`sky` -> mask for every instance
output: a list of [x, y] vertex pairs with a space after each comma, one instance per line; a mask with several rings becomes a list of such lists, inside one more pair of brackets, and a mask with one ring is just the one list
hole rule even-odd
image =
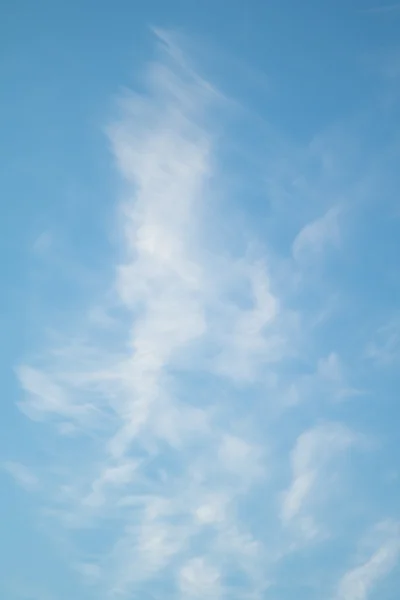
[[4, 0], [0, 9], [1, 250], [0, 341], [2, 396], [0, 417], [0, 597], [15, 600], [397, 600], [400, 587], [400, 270], [400, 173], [400, 4], [376, 0], [113, 0]]

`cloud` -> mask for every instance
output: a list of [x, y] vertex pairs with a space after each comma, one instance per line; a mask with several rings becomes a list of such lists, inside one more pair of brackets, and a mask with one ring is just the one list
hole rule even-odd
[[365, 352], [365, 357], [377, 365], [383, 367], [393, 365], [400, 357], [400, 320], [397, 315], [392, 318], [383, 326], [378, 329], [374, 337], [367, 345]]
[[[276, 361], [285, 351], [284, 313], [271, 287], [265, 257], [250, 256], [244, 241], [241, 255], [218, 254], [208, 242], [208, 218], [219, 218], [209, 182], [216, 176], [214, 136], [209, 121], [223, 99], [193, 71], [168, 35], [157, 32], [162, 47], [160, 60], [149, 68], [145, 78], [149, 91], [144, 97], [127, 92], [121, 100], [119, 117], [106, 129], [115, 163], [124, 184], [124, 196], [119, 205], [122, 259], [115, 267], [115, 279], [112, 286], [113, 307], [89, 307], [87, 331], [66, 332], [69, 342], [16, 369], [25, 396], [18, 406], [28, 418], [51, 422], [63, 436], [73, 433], [75, 441], [83, 446], [81, 461], [71, 461], [70, 472], [57, 487], [55, 510], [49, 512], [73, 532], [84, 526], [101, 527], [111, 519], [114, 524], [112, 539], [94, 562], [87, 547], [88, 559], [80, 561], [82, 577], [96, 580], [112, 596], [126, 595], [161, 577], [170, 578], [183, 597], [221, 595], [230, 573], [241, 573], [251, 587], [261, 588], [264, 574], [260, 564], [264, 546], [237, 516], [239, 504], [264, 475], [264, 452], [252, 438], [254, 431], [241, 429], [230, 405], [224, 407], [219, 398], [224, 386], [244, 382], [248, 387], [263, 377], [262, 367]], [[204, 405], [196, 377], [213, 379], [217, 396]], [[101, 342], [105, 323], [107, 335], [113, 330], [110, 345]], [[92, 315], [101, 315], [100, 324]]]
[[339, 383], [343, 380], [342, 368], [339, 357], [336, 353], [332, 352], [328, 356], [323, 358], [318, 361], [318, 374], [324, 379], [335, 383]]
[[330, 246], [336, 246], [340, 240], [339, 217], [341, 212], [339, 207], [332, 207], [323, 216], [305, 225], [297, 235], [292, 246], [292, 253], [295, 260], [300, 261], [314, 260], [320, 258], [323, 251]]
[[3, 463], [3, 468], [14, 480], [17, 484], [23, 488], [28, 491], [36, 491], [39, 487], [39, 480], [35, 474], [26, 466], [21, 463], [12, 461]]
[[99, 566], [95, 564], [91, 563], [82, 563], [76, 565], [76, 569], [84, 578], [89, 584], [95, 584], [101, 577], [101, 570]]
[[105, 500], [105, 495], [110, 487], [118, 490], [120, 494], [120, 488], [131, 482], [135, 471], [138, 465], [132, 461], [123, 464], [119, 464], [115, 466], [109, 466], [102, 470], [100, 475], [92, 484], [90, 493], [83, 499], [83, 503], [88, 506], [95, 507], [104, 504]]
[[45, 254], [50, 251], [53, 244], [53, 234], [49, 231], [44, 231], [38, 235], [33, 244], [33, 252], [39, 256]]
[[356, 438], [353, 433], [341, 424], [333, 423], [324, 423], [306, 431], [299, 436], [291, 454], [292, 482], [284, 495], [281, 510], [281, 518], [286, 525], [293, 524], [301, 529], [306, 537], [313, 537], [317, 532], [317, 526], [310, 510], [310, 500], [315, 498], [318, 494], [318, 489], [326, 484], [326, 474], [331, 462], [341, 453], [345, 452], [354, 443]]
[[400, 532], [398, 523], [384, 522], [375, 527], [374, 535], [376, 538], [372, 554], [363, 562], [350, 570], [343, 576], [339, 583], [337, 593], [335, 597], [336, 600], [366, 600], [374, 590], [380, 580], [388, 575], [392, 570], [397, 562], [400, 550]]
[[222, 350], [217, 357], [215, 365], [217, 372], [235, 380], [252, 381], [266, 365], [279, 361], [287, 350], [286, 337], [286, 332], [282, 324], [278, 298], [271, 292], [271, 284], [264, 265], [260, 264], [246, 266], [245, 274], [248, 279], [253, 307], [245, 310], [237, 306], [225, 307], [225, 311], [230, 308], [232, 312], [232, 318], [226, 322], [227, 328], [223, 333]]
[[[343, 213], [335, 205], [321, 217], [305, 225], [294, 239], [291, 259], [283, 262], [242, 225], [234, 227], [234, 197], [222, 198], [229, 168], [222, 164], [232, 148], [221, 132], [228, 101], [195, 71], [169, 32], [156, 31], [160, 56], [145, 70], [142, 95], [127, 90], [118, 101], [118, 113], [106, 129], [114, 164], [120, 179], [121, 197], [116, 201], [118, 249], [111, 283], [83, 309], [77, 323], [57, 332], [56, 343], [40, 349], [16, 369], [23, 395], [18, 405], [24, 416], [50, 426], [53, 462], [48, 468], [49, 492], [44, 513], [55, 530], [75, 549], [68, 557], [85, 582], [95, 586], [100, 598], [159, 597], [262, 598], [292, 549], [322, 540], [332, 521], [328, 507], [332, 476], [340, 481], [342, 458], [359, 438], [340, 419], [340, 407], [326, 401], [355, 393], [347, 383], [349, 369], [332, 339], [317, 340], [314, 308], [297, 295], [296, 275], [306, 273], [311, 263], [322, 263], [329, 249], [339, 244]], [[290, 172], [284, 183], [307, 196], [309, 183]], [[293, 240], [293, 225], [278, 227], [273, 235]], [[274, 457], [274, 448], [282, 446], [281, 433], [291, 451]], [[285, 222], [292, 205], [288, 201], [280, 212]], [[306, 277], [300, 278], [305, 298], [308, 291]], [[279, 191], [281, 173], [270, 185]], [[295, 216], [296, 227], [305, 222], [304, 215]], [[288, 467], [288, 481], [281, 482]]]
[[220, 575], [217, 569], [203, 557], [199, 558], [195, 558], [191, 560], [181, 568], [179, 575], [179, 584], [182, 595], [186, 598], [190, 597], [195, 598], [210, 598], [215, 599], [219, 598], [221, 594], [220, 583]]

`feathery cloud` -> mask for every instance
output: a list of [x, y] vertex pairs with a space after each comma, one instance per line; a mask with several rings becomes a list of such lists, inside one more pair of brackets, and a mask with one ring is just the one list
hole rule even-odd
[[326, 247], [337, 245], [340, 239], [339, 219], [340, 213], [339, 207], [333, 207], [328, 210], [325, 215], [305, 225], [297, 235], [293, 243], [292, 250], [293, 256], [296, 261], [301, 261], [318, 259]]
[[[143, 95], [126, 91], [119, 103], [119, 112], [107, 129], [113, 159], [122, 183], [122, 197], [118, 201], [120, 255], [103, 305], [98, 297], [87, 310], [76, 331], [58, 332], [65, 342], [16, 368], [24, 394], [18, 408], [31, 420], [46, 422], [56, 430], [60, 462], [52, 466], [53, 496], [46, 500], [46, 514], [77, 547], [75, 568], [104, 598], [130, 597], [132, 595], [261, 599], [274, 577], [279, 561], [283, 562], [300, 537], [303, 542], [321, 540], [329, 474], [336, 473], [341, 458], [359, 439], [347, 425], [333, 420], [311, 423], [307, 412], [307, 430], [302, 419], [297, 420], [298, 408], [325, 397], [330, 400], [349, 392], [346, 366], [329, 341], [304, 358], [306, 309], [291, 296], [292, 282], [282, 284], [280, 266], [258, 242], [236, 228], [233, 238], [225, 239], [226, 215], [219, 205], [221, 171], [217, 155], [223, 142], [214, 131], [228, 101], [197, 74], [169, 34], [156, 30], [161, 49], [159, 59], [146, 70]], [[320, 264], [327, 249], [340, 241], [342, 210], [332, 207], [322, 217], [312, 220], [294, 238], [288, 278], [306, 271], [314, 261]], [[278, 456], [275, 465], [268, 450], [276, 444], [279, 428], [291, 423], [290, 456]], [[340, 600], [348, 600], [359, 575], [346, 575], [340, 585]], [[274, 487], [277, 469], [291, 468], [291, 479], [282, 497], [281, 484]], [[92, 536], [80, 535], [82, 529], [90, 529]], [[275, 416], [285, 412], [284, 424]]]
[[335, 423], [324, 423], [306, 431], [299, 436], [291, 454], [292, 482], [283, 499], [281, 516], [284, 523], [288, 524], [293, 523], [299, 527], [307, 537], [313, 537], [317, 532], [317, 525], [307, 511], [307, 504], [312, 494], [318, 494], [318, 485], [324, 485], [324, 474], [331, 461], [339, 454], [345, 451], [354, 443], [356, 438], [352, 432], [342, 425]]
[[372, 554], [363, 562], [347, 572], [342, 578], [339, 584], [336, 599], [339, 600], [365, 600], [370, 597], [370, 594], [381, 579], [388, 575], [397, 563], [400, 550], [400, 533], [398, 523], [384, 522], [375, 527], [375, 534], [377, 538]]
[[98, 561], [83, 560], [80, 570], [85, 577], [94, 577], [113, 596], [123, 595], [163, 576], [185, 596], [221, 595], [230, 572], [241, 572], [253, 587], [261, 590], [264, 573], [255, 567], [262, 557], [262, 544], [236, 515], [241, 499], [264, 474], [263, 449], [238, 427], [229, 407], [225, 413], [216, 396], [206, 407], [198, 400], [192, 377], [214, 377], [217, 395], [224, 381], [243, 381], [249, 386], [260, 377], [263, 365], [276, 361], [282, 354], [285, 344], [280, 305], [272, 290], [264, 259], [243, 257], [218, 256], [207, 245], [207, 212], [218, 217], [218, 206], [210, 206], [210, 180], [215, 175], [213, 134], [206, 122], [222, 98], [190, 68], [169, 37], [159, 32], [159, 40], [163, 47], [161, 60], [150, 68], [146, 76], [149, 92], [145, 98], [129, 93], [122, 98], [120, 118], [107, 128], [117, 168], [126, 186], [120, 209], [124, 259], [115, 267], [113, 318], [107, 322], [110, 329], [118, 313], [122, 332], [112, 348], [101, 344], [92, 319], [81, 340], [33, 365], [21, 365], [17, 371], [25, 396], [19, 407], [29, 418], [52, 421], [64, 435], [73, 432], [77, 441], [95, 446], [79, 464], [72, 464], [68, 480], [59, 488], [54, 515], [61, 515], [64, 523], [75, 528], [114, 519], [114, 536]]
[[36, 491], [39, 487], [39, 480], [37, 476], [25, 465], [21, 463], [13, 461], [8, 461], [3, 464], [3, 468], [14, 480], [18, 485], [25, 489], [29, 491]]

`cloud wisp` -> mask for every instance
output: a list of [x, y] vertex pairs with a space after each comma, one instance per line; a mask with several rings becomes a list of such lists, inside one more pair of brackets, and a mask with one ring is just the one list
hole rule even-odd
[[32, 472], [29, 468], [22, 464], [14, 461], [9, 461], [3, 464], [3, 468], [14, 480], [17, 484], [23, 488], [28, 491], [34, 491], [38, 490], [40, 485], [38, 477]]
[[318, 534], [318, 525], [306, 509], [311, 496], [314, 502], [318, 496], [318, 487], [326, 485], [326, 481], [319, 480], [326, 477], [327, 468], [337, 455], [347, 450], [356, 441], [354, 434], [342, 425], [334, 423], [329, 423], [316, 426], [300, 435], [291, 454], [292, 482], [283, 499], [281, 518], [286, 525], [294, 523], [304, 537], [313, 537]]
[[387, 576], [396, 565], [400, 549], [399, 524], [395, 522], [382, 522], [375, 527], [373, 534], [374, 540], [372, 552], [367, 559], [345, 573], [340, 582], [335, 600], [367, 600], [370, 596], [380, 580]]
[[321, 257], [321, 254], [327, 245], [337, 245], [340, 238], [340, 230], [339, 223], [340, 211], [339, 207], [333, 207], [328, 210], [326, 214], [312, 222], [307, 224], [299, 233], [294, 240], [292, 248], [294, 259], [300, 261], [310, 260]]

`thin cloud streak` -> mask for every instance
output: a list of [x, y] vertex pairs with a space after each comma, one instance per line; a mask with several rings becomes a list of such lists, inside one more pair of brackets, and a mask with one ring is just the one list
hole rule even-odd
[[376, 533], [379, 537], [384, 539], [375, 543], [375, 547], [372, 554], [363, 562], [347, 572], [342, 578], [339, 584], [335, 600], [367, 600], [381, 579], [388, 575], [395, 566], [398, 560], [400, 549], [400, 533], [398, 523], [380, 523], [376, 528]]
[[3, 468], [14, 480], [17, 484], [23, 488], [28, 491], [35, 491], [39, 489], [40, 483], [38, 477], [26, 466], [20, 463], [13, 461], [8, 461], [3, 464]]
[[321, 255], [327, 246], [338, 244], [340, 239], [340, 231], [338, 219], [340, 215], [340, 211], [339, 207], [333, 207], [328, 210], [326, 214], [312, 222], [307, 224], [298, 234], [293, 242], [292, 251], [294, 259], [298, 261], [314, 260], [316, 258], [321, 258]]
[[326, 470], [330, 463], [339, 454], [345, 451], [355, 443], [355, 437], [353, 433], [342, 425], [334, 423], [324, 423], [304, 432], [300, 435], [291, 454], [292, 482], [283, 499], [281, 517], [285, 525], [294, 524], [307, 536], [313, 537], [317, 532], [317, 525], [307, 510], [307, 502], [311, 495], [316, 496], [318, 492], [318, 484], [323, 486]]

